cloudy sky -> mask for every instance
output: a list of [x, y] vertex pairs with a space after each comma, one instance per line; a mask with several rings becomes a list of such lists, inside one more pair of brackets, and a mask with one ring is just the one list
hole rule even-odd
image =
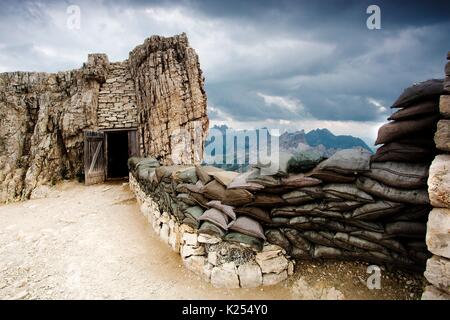
[[[125, 60], [131, 49], [153, 34], [168, 36], [186, 31], [191, 45], [196, 49], [205, 75], [209, 114], [212, 124], [226, 123], [236, 129], [266, 127], [292, 130], [326, 128], [337, 134], [350, 134], [361, 137], [371, 144], [375, 137], [377, 129], [391, 113], [389, 106], [404, 88], [415, 82], [431, 78], [442, 78], [446, 54], [450, 49], [450, 3], [446, 1], [374, 1], [207, 1], [73, 1], [1, 1], [0, 6], [0, 72], [21, 70], [50, 72], [80, 67], [89, 52], [105, 52], [111, 61]], [[366, 26], [367, 6], [377, 4], [381, 10], [381, 30], [369, 30]], [[67, 27], [69, 5], [77, 5], [80, 9], [80, 29], [71, 29]]]

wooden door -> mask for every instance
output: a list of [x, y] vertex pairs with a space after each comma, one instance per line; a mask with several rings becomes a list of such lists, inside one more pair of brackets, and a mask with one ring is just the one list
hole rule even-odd
[[105, 166], [104, 143], [104, 132], [89, 131], [85, 131], [84, 140], [84, 162], [85, 180], [85, 184], [88, 185], [104, 182], [105, 180]]
[[130, 130], [132, 131], [128, 131], [128, 157], [138, 156], [139, 154], [138, 142], [137, 137], [137, 131], [135, 130]]

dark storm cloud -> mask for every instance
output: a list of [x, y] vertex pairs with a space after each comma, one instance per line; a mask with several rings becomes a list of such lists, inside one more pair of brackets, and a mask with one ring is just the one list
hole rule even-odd
[[[205, 76], [211, 120], [238, 119], [242, 121], [286, 120], [381, 121], [390, 113], [389, 106], [405, 87], [414, 82], [442, 76], [446, 53], [449, 49], [450, 13], [448, 1], [255, 1], [122, 1], [116, 0], [96, 2], [75, 1], [2, 2], [0, 13], [0, 71], [27, 69], [50, 71], [78, 67], [88, 52], [107, 52], [111, 60], [121, 60], [126, 58], [129, 50], [152, 34], [170, 35], [186, 31], [191, 44], [198, 53]], [[79, 5], [82, 10], [82, 30], [69, 33], [65, 27], [66, 7], [71, 4]], [[367, 30], [366, 25], [366, 7], [375, 3], [381, 7], [382, 30]]]

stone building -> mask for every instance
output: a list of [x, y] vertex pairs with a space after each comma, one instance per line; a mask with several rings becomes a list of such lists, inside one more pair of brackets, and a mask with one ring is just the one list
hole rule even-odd
[[55, 73], [27, 72], [12, 72], [0, 74], [0, 202], [28, 198], [38, 186], [52, 183], [65, 178], [85, 178], [88, 184], [119, 176], [127, 176], [126, 159], [131, 155], [156, 156], [165, 164], [173, 164], [173, 152], [177, 147], [177, 142], [185, 142], [186, 137], [201, 143], [186, 143], [187, 147], [177, 150], [176, 163], [199, 163], [203, 152], [203, 142], [208, 126], [204, 81], [197, 54], [189, 45], [185, 33], [171, 37], [153, 36], [130, 52], [128, 60], [110, 63], [105, 54], [90, 54], [86, 63], [79, 69]]

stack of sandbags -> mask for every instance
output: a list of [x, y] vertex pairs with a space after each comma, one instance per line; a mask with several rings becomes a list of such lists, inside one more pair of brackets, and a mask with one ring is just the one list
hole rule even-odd
[[399, 109], [389, 117], [390, 122], [382, 126], [379, 130], [377, 139], [375, 143], [377, 146], [383, 144], [372, 158], [373, 162], [388, 161], [415, 162], [427, 162], [432, 160], [436, 153], [435, 145], [433, 139], [439, 117], [439, 98], [443, 91], [443, 80], [431, 79], [412, 86], [406, 89], [394, 103], [391, 108]]
[[419, 163], [379, 162], [370, 162], [372, 153], [361, 148], [340, 151], [323, 161], [297, 155], [288, 159], [289, 166], [282, 166], [274, 175], [265, 175], [262, 166], [256, 166], [249, 171], [241, 174], [208, 166], [159, 166], [154, 159], [129, 159], [130, 171], [145, 191], [158, 203], [160, 210], [175, 216], [177, 221], [195, 228], [199, 232], [242, 244], [260, 251], [265, 241], [282, 246], [293, 258], [304, 259], [322, 258], [335, 259], [355, 259], [378, 263], [386, 263], [412, 269], [423, 268], [427, 255], [424, 239], [426, 218], [429, 211], [426, 183], [428, 167]]
[[253, 195], [253, 201], [242, 205], [236, 204], [234, 211], [238, 214], [250, 217], [258, 221], [263, 225], [267, 241], [282, 246], [292, 257], [300, 259], [325, 258], [340, 259], [355, 259], [378, 263], [388, 263], [411, 269], [423, 268], [427, 255], [424, 239], [426, 217], [429, 210], [426, 186], [428, 167], [420, 164], [402, 163], [370, 163], [372, 153], [362, 148], [341, 150], [306, 173], [278, 173], [270, 176], [262, 175], [260, 168], [254, 168], [250, 171], [236, 176], [227, 187], [227, 191], [234, 190], [244, 190]]
[[257, 220], [234, 212], [235, 206], [250, 204], [254, 199], [253, 194], [246, 190], [228, 190], [227, 186], [239, 173], [227, 171], [210, 166], [162, 166], [156, 165], [153, 158], [129, 158], [129, 169], [146, 193], [151, 195], [154, 201], [158, 203], [160, 210], [173, 214], [180, 223], [184, 223], [198, 230], [198, 232], [210, 235], [234, 242], [238, 242], [251, 247], [258, 251], [262, 249], [265, 239], [263, 227]]

